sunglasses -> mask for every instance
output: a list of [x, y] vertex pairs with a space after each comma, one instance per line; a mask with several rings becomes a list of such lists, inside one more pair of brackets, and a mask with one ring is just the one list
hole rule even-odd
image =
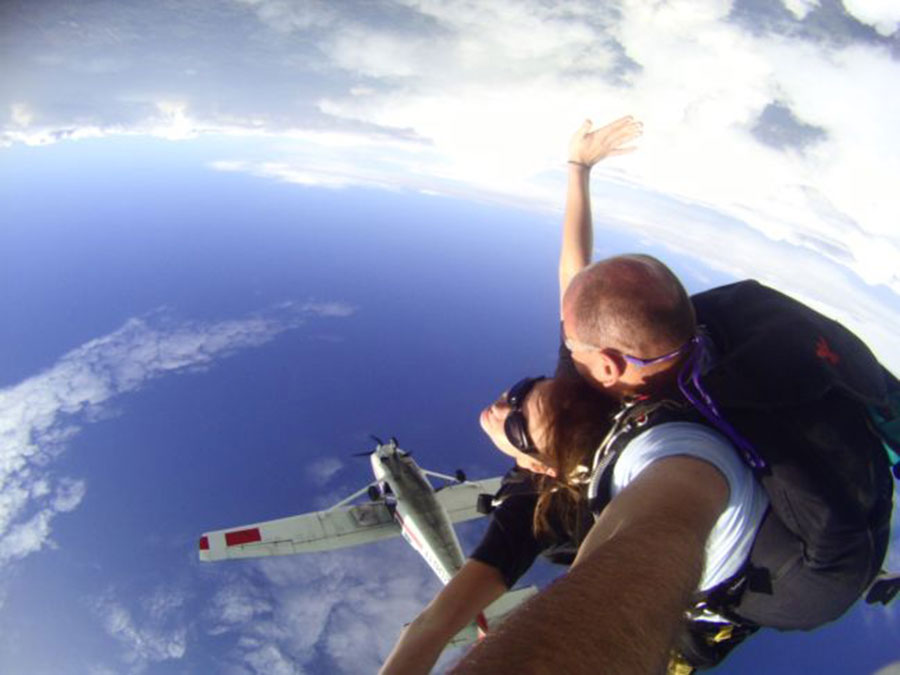
[[604, 348], [575, 340], [567, 338], [564, 341], [565, 346], [570, 352], [583, 351], [613, 351], [617, 353], [626, 361], [638, 367], [643, 367], [670, 360], [684, 353], [695, 345], [697, 341], [696, 336], [677, 349], [661, 356], [645, 359], [620, 352], [611, 348]]
[[510, 412], [504, 423], [504, 433], [511, 444], [517, 449], [527, 454], [534, 454], [538, 451], [527, 430], [527, 421], [522, 409], [525, 399], [536, 383], [547, 378], [543, 377], [525, 378], [519, 381], [510, 388], [506, 395], [506, 400], [510, 407]]

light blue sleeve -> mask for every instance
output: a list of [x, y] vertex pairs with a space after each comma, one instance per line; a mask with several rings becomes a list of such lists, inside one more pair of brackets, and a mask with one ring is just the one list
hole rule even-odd
[[613, 497], [628, 485], [648, 466], [659, 459], [675, 456], [690, 456], [709, 462], [721, 472], [729, 487], [729, 499], [725, 509], [715, 524], [706, 545], [706, 564], [699, 588], [703, 590], [714, 586], [736, 573], [747, 558], [760, 523], [768, 506], [768, 498], [750, 469], [741, 459], [725, 437], [706, 426], [685, 422], [673, 422], [652, 427], [636, 437], [625, 447], [614, 468], [611, 485], [611, 493]]

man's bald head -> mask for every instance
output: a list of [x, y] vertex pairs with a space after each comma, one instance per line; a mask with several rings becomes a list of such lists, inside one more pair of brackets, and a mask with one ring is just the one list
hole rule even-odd
[[659, 260], [647, 255], [634, 254], [609, 258], [590, 265], [573, 278], [565, 294], [564, 307], [567, 323], [579, 341], [602, 347], [610, 347], [641, 358], [652, 358], [677, 349], [690, 339], [696, 332], [696, 320], [693, 306], [683, 286], [674, 274]]

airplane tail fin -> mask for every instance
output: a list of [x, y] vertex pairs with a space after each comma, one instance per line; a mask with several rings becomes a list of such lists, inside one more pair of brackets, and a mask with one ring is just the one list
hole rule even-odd
[[[486, 608], [483, 613], [489, 631], [500, 622], [514, 609], [520, 604], [538, 592], [537, 587], [535, 585], [507, 592]], [[479, 638], [479, 627], [476, 622], [472, 622], [451, 639], [447, 646], [461, 646], [473, 643]]]

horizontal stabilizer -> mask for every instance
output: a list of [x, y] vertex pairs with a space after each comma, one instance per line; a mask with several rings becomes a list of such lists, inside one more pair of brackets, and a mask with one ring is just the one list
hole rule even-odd
[[[526, 600], [538, 593], [537, 586], [532, 586], [507, 592], [488, 607], [484, 612], [488, 627], [488, 633], [494, 627], [503, 621], [510, 612]], [[447, 646], [461, 646], [473, 643], [478, 639], [478, 628], [475, 622], [472, 622], [450, 640]]]

